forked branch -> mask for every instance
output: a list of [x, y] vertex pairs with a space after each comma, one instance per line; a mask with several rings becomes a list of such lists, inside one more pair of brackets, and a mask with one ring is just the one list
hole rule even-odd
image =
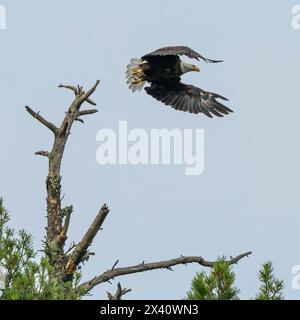
[[98, 79], [95, 84], [89, 91], [85, 92], [83, 89], [83, 87], [79, 86], [76, 87], [71, 85], [67, 85], [61, 84], [57, 87], [62, 88], [64, 88], [73, 91], [75, 95], [75, 97], [79, 99], [79, 101], [80, 105], [83, 101], [85, 101], [90, 104], [95, 106], [97, 104], [89, 98], [93, 93], [96, 89], [100, 82]]
[[107, 292], [108, 299], [111, 300], [122, 300], [122, 296], [132, 291], [131, 289], [122, 288], [121, 284], [120, 283], [119, 281], [117, 285], [117, 290], [115, 294], [113, 296], [111, 293]]

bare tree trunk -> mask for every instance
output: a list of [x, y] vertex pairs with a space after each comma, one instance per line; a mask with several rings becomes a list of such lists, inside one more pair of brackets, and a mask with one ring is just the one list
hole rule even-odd
[[[72, 281], [74, 273], [78, 268], [80, 264], [87, 260], [93, 253], [89, 251], [92, 242], [102, 226], [109, 212], [107, 205], [103, 204], [91, 225], [82, 238], [77, 244], [73, 244], [69, 250], [64, 250], [66, 240], [73, 207], [69, 206], [62, 208], [61, 201], [61, 165], [65, 148], [73, 123], [77, 121], [84, 123], [81, 117], [87, 115], [96, 113], [97, 109], [80, 110], [81, 106], [85, 102], [95, 106], [96, 104], [90, 98], [98, 86], [100, 81], [97, 80], [94, 86], [86, 92], [80, 86], [59, 85], [60, 88], [65, 88], [74, 92], [75, 98], [69, 107], [59, 128], [41, 116], [39, 112], [33, 111], [30, 107], [26, 106], [26, 110], [31, 116], [35, 118], [52, 132], [54, 136], [54, 142], [50, 152], [42, 150], [35, 153], [38, 155], [47, 157], [49, 162], [48, 174], [46, 179], [47, 199], [47, 221], [45, 247], [45, 252], [49, 258], [50, 263], [53, 268], [53, 272], [52, 276], [58, 281]], [[178, 258], [157, 262], [147, 263], [143, 262], [137, 265], [126, 267], [116, 268], [118, 261], [108, 270], [88, 281], [81, 284], [78, 289], [85, 294], [89, 292], [96, 286], [105, 282], [109, 282], [118, 276], [158, 269], [165, 269], [172, 270], [173, 266], [184, 264], [196, 263], [202, 266], [208, 267], [212, 267], [215, 262], [206, 260], [199, 256], [182, 256]], [[119, 283], [117, 291], [114, 295], [108, 293], [109, 299], [117, 300], [131, 290], [123, 289]], [[247, 252], [234, 258], [231, 258], [227, 261], [230, 265], [236, 263], [243, 258], [251, 254], [251, 252]]]
[[66, 268], [67, 258], [64, 252], [64, 245], [67, 238], [67, 233], [70, 220], [70, 216], [72, 212], [72, 207], [61, 208], [61, 164], [66, 144], [74, 121], [78, 120], [82, 122], [81, 116], [97, 112], [96, 109], [80, 111], [81, 106], [85, 101], [95, 106], [95, 103], [89, 98], [99, 84], [99, 80], [87, 93], [81, 87], [77, 87], [60, 85], [59, 87], [72, 90], [75, 94], [75, 98], [68, 110], [59, 128], [54, 125], [43, 118], [40, 114], [35, 112], [27, 106], [26, 109], [30, 114], [52, 131], [54, 135], [54, 143], [51, 152], [44, 151], [40, 151], [35, 154], [47, 157], [49, 161], [49, 166], [48, 175], [46, 180], [47, 198], [47, 230], [45, 246], [45, 250], [49, 257], [52, 266], [54, 270], [54, 275], [57, 280], [61, 281], [66, 279]]

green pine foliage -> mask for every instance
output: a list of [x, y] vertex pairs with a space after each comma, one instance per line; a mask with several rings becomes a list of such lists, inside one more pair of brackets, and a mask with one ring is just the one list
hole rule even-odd
[[[232, 270], [232, 266], [225, 262], [223, 258], [217, 261], [209, 273], [203, 272], [197, 273], [192, 282], [191, 288], [187, 295], [186, 299], [191, 300], [235, 300], [240, 299], [238, 295], [240, 291], [235, 287], [235, 275]], [[273, 273], [273, 267], [271, 262], [267, 262], [263, 264], [261, 269], [258, 274], [260, 282], [259, 292], [255, 297], [256, 300], [283, 300], [283, 293], [284, 285], [283, 281], [276, 278]]]
[[32, 239], [31, 235], [22, 230], [16, 233], [13, 229], [8, 227], [9, 215], [7, 211], [4, 207], [2, 198], [0, 198], [0, 289], [0, 300], [61, 300], [70, 299], [74, 300], [79, 299], [82, 295], [77, 288], [80, 280], [80, 274], [76, 274], [72, 283], [58, 283], [50, 278], [51, 271], [51, 267], [47, 258], [43, 257], [38, 261], [37, 254], [33, 248]]
[[195, 277], [192, 282], [192, 286], [191, 290], [187, 294], [187, 300], [234, 300], [238, 299], [238, 295], [239, 291], [234, 285], [235, 279], [235, 275], [232, 270], [232, 267], [226, 262], [224, 258], [220, 258], [215, 264], [209, 274], [203, 272], [197, 273]]
[[254, 299], [259, 300], [283, 300], [283, 294], [284, 284], [282, 280], [276, 279], [273, 273], [273, 267], [272, 262], [268, 261], [269, 262], [264, 263], [261, 270], [259, 271], [258, 276], [259, 279], [261, 283], [259, 290], [259, 292]]

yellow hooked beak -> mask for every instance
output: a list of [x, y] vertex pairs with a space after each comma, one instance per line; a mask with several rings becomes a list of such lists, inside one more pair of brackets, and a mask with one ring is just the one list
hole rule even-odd
[[200, 68], [196, 66], [193, 66], [193, 71], [200, 72]]

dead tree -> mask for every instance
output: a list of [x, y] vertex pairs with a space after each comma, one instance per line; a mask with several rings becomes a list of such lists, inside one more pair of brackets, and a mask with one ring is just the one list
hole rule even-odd
[[[82, 87], [78, 86], [64, 85], [60, 84], [58, 88], [64, 88], [70, 90], [74, 93], [75, 97], [68, 109], [60, 126], [57, 126], [47, 120], [38, 112], [33, 111], [29, 106], [24, 107], [28, 113], [51, 131], [54, 136], [54, 142], [51, 151], [40, 150], [35, 154], [48, 158], [49, 166], [46, 180], [47, 198], [47, 220], [46, 235], [44, 245], [44, 251], [48, 257], [53, 270], [52, 276], [58, 281], [72, 281], [74, 273], [84, 261], [86, 261], [92, 253], [89, 250], [93, 240], [101, 228], [109, 212], [107, 205], [103, 204], [91, 225], [82, 238], [78, 243], [73, 245], [69, 250], [65, 250], [65, 245], [67, 238], [69, 224], [73, 210], [73, 206], [62, 207], [61, 194], [61, 165], [66, 144], [71, 131], [72, 126], [75, 121], [79, 121], [84, 124], [82, 117], [96, 113], [97, 109], [80, 110], [84, 102], [93, 106], [97, 104], [90, 98], [100, 83], [98, 79], [89, 91], [84, 91]], [[158, 269], [165, 269], [172, 270], [172, 267], [181, 264], [185, 264], [196, 263], [205, 267], [212, 267], [215, 262], [206, 260], [199, 256], [181, 256], [174, 259], [163, 261], [148, 263], [143, 262], [134, 266], [116, 268], [118, 261], [108, 270], [88, 281], [80, 285], [81, 292], [88, 293], [97, 285], [111, 280], [119, 276], [151, 270]], [[123, 289], [120, 284], [115, 295], [108, 293], [109, 299], [120, 299], [130, 289]], [[252, 253], [250, 251], [228, 260], [228, 264], [233, 264]]]

